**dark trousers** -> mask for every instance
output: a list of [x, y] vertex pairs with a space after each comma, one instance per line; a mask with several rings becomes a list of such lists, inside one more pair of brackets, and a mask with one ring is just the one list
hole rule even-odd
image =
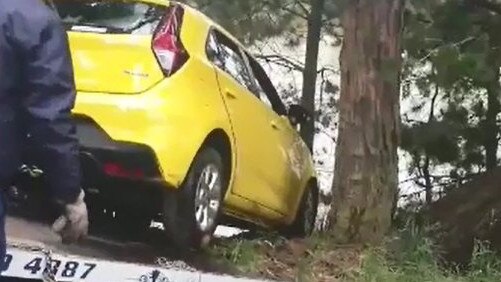
[[6, 208], [6, 200], [5, 195], [2, 188], [0, 192], [0, 276], [4, 269], [6, 250], [6, 234], [5, 230]]

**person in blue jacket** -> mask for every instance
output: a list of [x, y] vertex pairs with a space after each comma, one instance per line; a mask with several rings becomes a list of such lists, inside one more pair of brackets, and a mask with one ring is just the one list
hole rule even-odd
[[[35, 152], [35, 156], [47, 178], [51, 196], [64, 207], [64, 213], [54, 224], [53, 229], [61, 235], [63, 243], [73, 243], [86, 236], [88, 228], [88, 217], [81, 183], [78, 142], [75, 127], [71, 120], [71, 111], [74, 106], [76, 92], [74, 83], [73, 70], [67, 35], [57, 13], [41, 0], [0, 0], [0, 189], [3, 191], [12, 184], [19, 168], [23, 163], [23, 153], [25, 146], [29, 146], [31, 152]], [[6, 248], [5, 220], [6, 212], [4, 192], [0, 192], [0, 265], [2, 271]]]

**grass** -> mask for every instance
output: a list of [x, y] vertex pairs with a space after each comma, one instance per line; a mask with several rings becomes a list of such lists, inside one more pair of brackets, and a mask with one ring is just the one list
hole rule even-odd
[[401, 241], [402, 246], [394, 250], [386, 248], [372, 249], [366, 251], [362, 267], [356, 281], [385, 282], [399, 281], [406, 282], [413, 282], [430, 281], [428, 282], [457, 281], [480, 282], [501, 281], [501, 258], [498, 256], [482, 243], [478, 242], [476, 246], [471, 264], [467, 270], [463, 271], [452, 269], [446, 269], [441, 266], [434, 251], [437, 248], [427, 239], [418, 235], [413, 235], [405, 234]]
[[403, 282], [438, 282], [457, 281], [480, 282], [501, 281], [501, 258], [491, 251], [483, 244], [477, 243], [470, 267], [463, 272], [444, 268], [438, 263], [436, 251], [437, 247], [428, 239], [412, 228], [408, 228], [396, 234], [381, 247], [364, 248], [357, 246], [336, 245], [331, 237], [324, 235], [316, 235], [306, 240], [286, 240], [277, 236], [263, 234], [251, 240], [237, 239], [226, 241], [222, 241], [213, 248], [211, 255], [216, 259], [220, 260], [233, 267], [244, 276], [283, 281], [314, 282], [358, 281], [365, 282], [390, 282], [394, 281]]

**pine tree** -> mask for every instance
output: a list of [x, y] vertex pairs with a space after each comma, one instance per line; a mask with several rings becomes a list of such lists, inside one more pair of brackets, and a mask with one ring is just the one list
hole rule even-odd
[[395, 195], [398, 184], [398, 168], [397, 153], [400, 131], [399, 94], [399, 79], [401, 63], [401, 36], [403, 7], [401, 0], [353, 0], [348, 2], [342, 20], [344, 31], [344, 41], [340, 59], [341, 63], [341, 88], [338, 144], [336, 150], [334, 185], [334, 201], [331, 213], [333, 234], [342, 242], [379, 242], [390, 228]]

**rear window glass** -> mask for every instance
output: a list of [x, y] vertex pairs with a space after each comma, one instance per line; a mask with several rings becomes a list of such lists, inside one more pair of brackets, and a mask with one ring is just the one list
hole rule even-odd
[[60, 17], [68, 30], [86, 32], [109, 33], [146, 34], [153, 34], [156, 27], [165, 13], [166, 8], [163, 6], [135, 1], [119, 0], [56, 0], [54, 2]]

